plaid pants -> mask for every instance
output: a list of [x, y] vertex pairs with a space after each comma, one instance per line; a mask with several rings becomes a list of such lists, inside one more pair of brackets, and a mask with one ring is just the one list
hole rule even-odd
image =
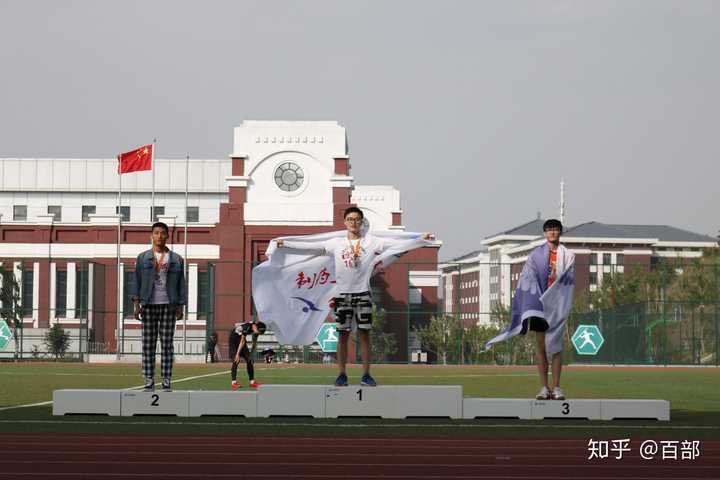
[[144, 378], [154, 378], [157, 339], [159, 333], [161, 345], [161, 370], [162, 378], [170, 379], [172, 375], [172, 367], [174, 355], [174, 345], [173, 341], [176, 321], [175, 312], [168, 304], [163, 305], [143, 305], [142, 328], [142, 369]]

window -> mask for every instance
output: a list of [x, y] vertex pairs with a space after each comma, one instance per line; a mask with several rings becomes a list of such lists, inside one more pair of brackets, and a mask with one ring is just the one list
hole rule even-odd
[[33, 290], [34, 270], [24, 270], [22, 273], [22, 291], [21, 306], [23, 314], [23, 317], [33, 317]]
[[96, 212], [96, 206], [89, 206], [83, 205], [82, 208], [82, 222], [90, 222], [89, 215], [97, 213]]
[[[75, 304], [76, 308], [76, 318], [87, 318], [88, 300], [89, 287], [88, 286], [88, 271], [82, 268], [77, 270], [76, 279]], [[85, 264], [84, 268], [88, 268]]]
[[620, 266], [624, 265], [624, 254], [622, 254], [618, 253], [616, 256], [616, 265]]
[[211, 291], [210, 290], [210, 271], [198, 271], [198, 297], [197, 310], [198, 318], [207, 316], [210, 312]]
[[422, 302], [422, 290], [418, 288], [410, 288], [409, 291], [409, 302], [411, 306], [416, 306], [421, 304]]
[[606, 265], [611, 265], [611, 254], [609, 253], [604, 253], [603, 256], [603, 264]]
[[597, 265], [597, 254], [593, 253], [591, 253], [589, 257], [590, 266], [591, 265]]
[[590, 285], [597, 285], [597, 272], [590, 272], [589, 277], [589, 281]]
[[16, 221], [26, 221], [27, 219], [27, 205], [14, 205], [13, 210], [13, 220]]
[[60, 206], [48, 206], [47, 208], [47, 212], [48, 214], [52, 214], [54, 217], [54, 222], [61, 222], [62, 220], [62, 207]]
[[151, 208], [152, 218], [151, 222], [159, 222], [158, 217], [161, 216], [165, 215], [165, 207], [163, 206], [154, 206], [154, 208]]
[[56, 273], [56, 280], [55, 285], [56, 289], [55, 294], [56, 301], [55, 306], [55, 318], [62, 318], [66, 317], [67, 303], [67, 271], [62, 271], [58, 270]]
[[134, 312], [134, 308], [132, 298], [132, 291], [134, 283], [134, 272], [128, 271], [123, 271], [123, 318], [129, 317], [133, 316]]
[[195, 223], [199, 222], [199, 207], [195, 206], [188, 206], [186, 212], [186, 218], [188, 223]]
[[[131, 221], [130, 220], [130, 207], [128, 206], [122, 206], [121, 209], [122, 221], [127, 222]], [[118, 208], [116, 205], [116, 212], [114, 213], [118, 214]]]

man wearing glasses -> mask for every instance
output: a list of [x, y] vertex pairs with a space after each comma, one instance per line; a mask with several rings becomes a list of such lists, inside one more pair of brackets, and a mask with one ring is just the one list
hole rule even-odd
[[[543, 231], [546, 242], [532, 250], [525, 263], [512, 299], [510, 325], [502, 332], [486, 344], [486, 350], [496, 343], [520, 334], [526, 334], [528, 330], [536, 332], [536, 357], [541, 389], [535, 397], [539, 400], [565, 400], [565, 394], [560, 387], [560, 379], [562, 367], [563, 336], [568, 315], [573, 302], [575, 261], [575, 255], [559, 242], [563, 229], [560, 220], [552, 219], [546, 221], [543, 226]], [[552, 372], [552, 386], [548, 385], [550, 364]]]
[[[377, 386], [376, 382], [370, 374], [371, 349], [369, 335], [372, 324], [372, 300], [370, 292], [370, 280], [374, 273], [376, 263], [373, 259], [389, 249], [400, 244], [402, 240], [382, 238], [361, 231], [364, 218], [363, 212], [358, 207], [350, 207], [344, 211], [344, 220], [348, 235], [331, 238], [319, 244], [286, 240], [277, 240], [277, 246], [304, 250], [311, 249], [322, 249], [326, 255], [334, 256], [337, 292], [335, 297], [333, 310], [340, 337], [338, 344], [338, 364], [340, 372], [335, 382], [335, 386], [348, 386], [346, 368], [348, 340], [352, 331], [357, 331], [360, 342], [363, 373], [361, 386]], [[430, 240], [434, 237], [426, 232], [421, 239]]]

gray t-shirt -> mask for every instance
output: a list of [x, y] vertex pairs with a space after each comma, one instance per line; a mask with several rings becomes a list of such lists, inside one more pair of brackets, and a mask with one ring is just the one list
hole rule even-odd
[[154, 252], [155, 260], [155, 269], [153, 295], [150, 304], [157, 305], [162, 305], [169, 304], [169, 300], [167, 292], [167, 278], [169, 262], [169, 252], [160, 253], [158, 252]]

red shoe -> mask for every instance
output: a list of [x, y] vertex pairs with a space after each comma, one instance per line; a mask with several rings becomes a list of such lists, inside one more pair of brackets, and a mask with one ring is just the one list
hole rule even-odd
[[235, 381], [234, 380], [231, 384], [231, 388], [234, 390], [238, 389], [242, 387], [242, 385]]
[[258, 382], [254, 380], [252, 381], [251, 381], [249, 385], [251, 389], [252, 388], [258, 388], [261, 384]]

